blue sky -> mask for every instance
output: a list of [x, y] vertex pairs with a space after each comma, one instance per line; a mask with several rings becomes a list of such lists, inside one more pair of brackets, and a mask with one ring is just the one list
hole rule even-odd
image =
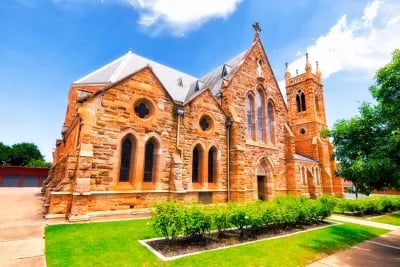
[[312, 62], [317, 60], [324, 77], [325, 98], [328, 122], [331, 126], [337, 119], [353, 117], [362, 101], [372, 101], [368, 88], [372, 84], [375, 71], [390, 60], [392, 51], [400, 45], [400, 2], [395, 0], [378, 1], [344, 0], [329, 1], [249, 0], [35, 0], [0, 0], [0, 71], [2, 80], [0, 90], [0, 142], [10, 145], [19, 142], [34, 142], [50, 162], [56, 138], [60, 138], [60, 132], [66, 110], [68, 90], [72, 82], [127, 52], [129, 48], [138, 54], [192, 75], [199, 77], [248, 48], [253, 39], [254, 31], [251, 25], [257, 20], [262, 28], [261, 37], [274, 72], [278, 81], [283, 80], [286, 61], [293, 76], [296, 69], [304, 72], [304, 54], [308, 51]]

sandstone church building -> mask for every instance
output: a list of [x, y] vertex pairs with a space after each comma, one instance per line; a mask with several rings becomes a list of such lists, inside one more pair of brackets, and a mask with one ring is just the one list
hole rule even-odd
[[327, 128], [322, 77], [317, 65], [314, 73], [306, 55], [305, 73], [293, 77], [286, 71], [286, 103], [280, 90], [259, 36], [260, 26], [254, 23], [255, 34], [254, 41], [247, 50], [227, 61], [202, 77], [197, 78], [130, 52], [76, 81], [71, 85], [68, 97], [68, 103], [61, 139], [56, 142], [53, 164], [45, 190], [45, 204], [48, 218], [65, 216], [72, 220], [85, 220], [97, 214], [110, 214], [120, 212], [132, 213], [149, 206], [156, 201], [173, 200], [192, 201], [204, 203], [243, 202], [260, 199], [267, 201], [280, 194], [302, 195], [313, 198], [323, 194], [342, 195], [343, 189], [342, 180], [334, 175], [335, 163], [331, 158], [332, 146], [328, 139], [320, 137], [320, 131]]

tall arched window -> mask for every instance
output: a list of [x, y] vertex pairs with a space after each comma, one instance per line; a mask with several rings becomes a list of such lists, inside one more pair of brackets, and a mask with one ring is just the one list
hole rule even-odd
[[268, 118], [267, 125], [267, 130], [268, 142], [275, 143], [275, 112], [273, 104], [271, 101], [269, 101], [267, 107]]
[[302, 90], [298, 90], [297, 94], [296, 95], [296, 100], [297, 112], [299, 112], [306, 111], [306, 107], [305, 96], [304, 92]]
[[144, 176], [143, 181], [146, 182], [153, 182], [153, 177], [155, 173], [154, 171], [155, 167], [156, 157], [155, 151], [156, 145], [154, 140], [150, 139], [146, 144], [145, 147], [144, 166]]
[[320, 175], [320, 170], [317, 166], [316, 171], [316, 176], [317, 184], [320, 185], [321, 184]]
[[304, 166], [302, 166], [301, 169], [301, 176], [303, 185], [306, 185], [307, 183], [306, 170]]
[[125, 138], [124, 138], [122, 142], [121, 149], [120, 167], [119, 176], [119, 182], [129, 182], [132, 165], [132, 161], [134, 149], [134, 143], [131, 137], [129, 136]]
[[315, 108], [317, 112], [320, 112], [320, 97], [317, 95], [315, 95]]
[[198, 183], [200, 182], [201, 174], [201, 158], [202, 156], [201, 149], [198, 144], [193, 150], [192, 157], [192, 183]]
[[254, 136], [254, 113], [253, 115], [254, 109], [254, 100], [252, 96], [250, 94], [247, 99], [247, 135], [248, 137], [253, 138]]
[[264, 118], [263, 120], [264, 99], [261, 91], [258, 91], [256, 97], [256, 105], [257, 111], [256, 109], [257, 115], [257, 139], [260, 140], [265, 140], [264, 137], [265, 136], [264, 131], [264, 125], [263, 127]]
[[217, 174], [218, 163], [217, 160], [217, 150], [215, 147], [211, 147], [208, 153], [208, 183], [214, 183], [216, 182]]

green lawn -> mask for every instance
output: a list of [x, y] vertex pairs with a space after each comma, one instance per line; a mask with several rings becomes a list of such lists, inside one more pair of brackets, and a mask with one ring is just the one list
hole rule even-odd
[[144, 239], [156, 236], [152, 229], [146, 225], [150, 220], [133, 220], [127, 221], [80, 224], [58, 225], [49, 226], [45, 228], [47, 266], [145, 266], [280, 266], [303, 266], [338, 250], [346, 248], [364, 240], [386, 233], [386, 230], [351, 224], [343, 224], [279, 239], [264, 241], [243, 246], [208, 252], [168, 262], [163, 262], [138, 243], [138, 239]]
[[387, 215], [381, 216], [371, 219], [371, 221], [383, 223], [400, 226], [400, 212], [396, 212], [396, 213], [389, 214]]

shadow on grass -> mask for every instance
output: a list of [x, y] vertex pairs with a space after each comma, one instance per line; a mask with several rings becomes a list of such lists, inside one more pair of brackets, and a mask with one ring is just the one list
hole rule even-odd
[[391, 214], [390, 217], [392, 217], [400, 219], [400, 212], [398, 212]]
[[348, 248], [360, 242], [374, 238], [380, 235], [385, 232], [379, 231], [374, 231], [369, 228], [364, 228], [355, 226], [343, 225], [339, 225], [328, 228], [324, 234], [318, 235], [309, 242], [302, 246], [316, 252], [330, 254], [338, 251], [339, 250]]

